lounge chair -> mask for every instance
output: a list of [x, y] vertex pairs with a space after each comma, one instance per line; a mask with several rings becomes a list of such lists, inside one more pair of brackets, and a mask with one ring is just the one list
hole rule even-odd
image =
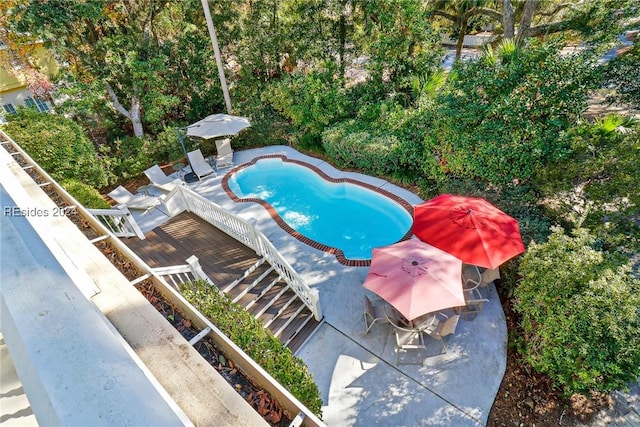
[[167, 193], [173, 190], [177, 186], [184, 186], [185, 184], [181, 179], [177, 178], [171, 178], [164, 173], [160, 167], [156, 164], [144, 171], [144, 173], [147, 177], [153, 186], [162, 191]]
[[124, 204], [127, 208], [136, 210], [144, 210], [143, 214], [147, 214], [154, 208], [159, 207], [162, 203], [162, 198], [138, 194], [134, 195], [122, 186], [119, 186], [112, 191], [107, 195], [120, 204]]
[[198, 149], [187, 153], [187, 155], [192, 172], [200, 179], [211, 174], [216, 175], [216, 173], [212, 166], [206, 161], [200, 149]]
[[499, 268], [493, 269], [486, 269], [482, 272], [481, 277], [481, 283], [480, 287], [485, 289], [487, 295], [487, 299], [491, 298], [490, 297], [489, 287], [490, 283], [494, 283], [496, 280], [501, 278]]
[[224, 139], [214, 141], [217, 149], [216, 166], [217, 169], [233, 166], [233, 154], [234, 152], [231, 146], [229, 137]]

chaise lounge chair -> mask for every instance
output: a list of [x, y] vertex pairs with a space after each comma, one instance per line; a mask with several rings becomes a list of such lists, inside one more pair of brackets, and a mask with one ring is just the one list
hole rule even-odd
[[224, 139], [214, 141], [217, 149], [216, 168], [219, 169], [224, 167], [228, 167], [233, 166], [233, 154], [234, 152], [231, 146], [229, 137]]
[[153, 209], [162, 205], [162, 198], [138, 194], [134, 195], [122, 186], [119, 186], [112, 191], [108, 195], [119, 204], [124, 204], [127, 208], [135, 210], [144, 210], [143, 214], [147, 214]]
[[167, 193], [173, 190], [177, 186], [184, 186], [185, 184], [181, 179], [177, 178], [171, 178], [164, 173], [160, 167], [156, 164], [144, 171], [144, 173], [147, 177], [153, 186], [162, 191]]
[[197, 176], [198, 179], [213, 174], [215, 177], [216, 173], [209, 163], [205, 159], [200, 149], [199, 149], [186, 153], [193, 173]]

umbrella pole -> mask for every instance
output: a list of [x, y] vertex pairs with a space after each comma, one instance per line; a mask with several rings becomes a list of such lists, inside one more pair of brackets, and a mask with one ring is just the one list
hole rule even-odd
[[185, 132], [187, 128], [185, 127], [183, 128], [177, 128], [176, 131], [178, 135], [178, 138], [182, 148], [185, 155], [186, 162], [189, 163], [187, 152], [184, 141], [184, 138], [182, 134], [183, 129]]

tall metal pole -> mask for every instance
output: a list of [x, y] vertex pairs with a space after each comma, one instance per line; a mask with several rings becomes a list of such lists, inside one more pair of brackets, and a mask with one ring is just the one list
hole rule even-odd
[[227, 85], [221, 56], [215, 30], [211, 16], [209, 7], [208, 0], [201, 0], [201, 1], [205, 16], [215, 55], [220, 80], [228, 114], [232, 114], [232, 107]]

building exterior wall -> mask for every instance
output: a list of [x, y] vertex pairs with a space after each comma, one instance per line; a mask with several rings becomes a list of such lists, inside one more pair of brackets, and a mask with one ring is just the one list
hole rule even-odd
[[[2, 116], [12, 113], [19, 106], [32, 106], [36, 108], [40, 111], [49, 111], [52, 107], [50, 103], [43, 100], [38, 100], [33, 93], [28, 90], [29, 82], [26, 74], [22, 69], [17, 68], [7, 61], [0, 62], [0, 123], [2, 120]], [[33, 47], [33, 60], [35, 68], [42, 73], [50, 77], [56, 74], [59, 70], [59, 66], [50, 52], [45, 49], [42, 43], [36, 43]], [[3, 44], [0, 49], [8, 49]]]

